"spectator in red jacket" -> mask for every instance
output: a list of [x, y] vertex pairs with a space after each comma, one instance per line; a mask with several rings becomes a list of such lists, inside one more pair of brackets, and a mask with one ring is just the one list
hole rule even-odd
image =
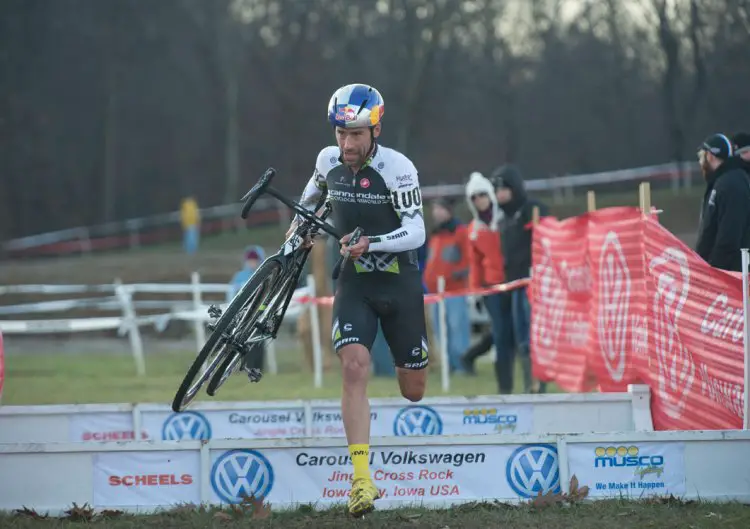
[[[474, 218], [469, 227], [470, 255], [469, 285], [473, 289], [483, 288], [505, 282], [505, 267], [499, 230], [504, 214], [498, 203], [493, 184], [479, 172], [473, 172], [466, 186], [466, 200]], [[491, 324], [492, 338], [493, 343], [502, 343], [503, 322], [499, 319], [499, 294], [491, 294], [483, 297], [483, 301], [487, 309]], [[495, 372], [501, 393], [512, 393], [512, 385], [509, 389], [505, 383], [508, 377], [506, 371], [513, 368], [508, 359], [496, 349]], [[473, 362], [478, 355], [468, 353], [464, 358], [464, 364], [469, 371], [473, 371]]]
[[[428, 253], [424, 273], [424, 281], [428, 291], [432, 293], [438, 292], [438, 278], [442, 276], [445, 281], [445, 292], [454, 292], [464, 290], [468, 287], [469, 264], [467, 227], [454, 216], [452, 200], [440, 198], [432, 202], [431, 213], [435, 227], [428, 240]], [[470, 335], [469, 309], [466, 296], [445, 297], [447, 345], [445, 343], [450, 369], [455, 372], [464, 372], [460, 357], [469, 345]], [[435, 330], [439, 342], [440, 332], [439, 304], [432, 304], [432, 314]]]

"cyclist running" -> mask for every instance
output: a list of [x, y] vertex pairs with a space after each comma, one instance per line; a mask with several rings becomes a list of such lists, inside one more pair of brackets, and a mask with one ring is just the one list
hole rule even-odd
[[[370, 408], [367, 393], [371, 348], [377, 332], [379, 320], [396, 366], [401, 395], [413, 402], [421, 400], [425, 391], [428, 356], [421, 275], [418, 267], [417, 250], [425, 242], [425, 229], [417, 170], [411, 161], [401, 153], [378, 144], [384, 107], [383, 98], [375, 88], [360, 83], [340, 87], [331, 97], [328, 107], [328, 120], [332, 124], [338, 145], [326, 147], [318, 154], [314, 172], [304, 190], [300, 203], [309, 210], [313, 208], [325, 193], [331, 204], [333, 224], [343, 233], [341, 253], [350, 252], [348, 260], [340, 276], [334, 302], [332, 333], [333, 344], [342, 364], [342, 416], [354, 471], [348, 505], [351, 515], [360, 516], [372, 511], [379, 493], [371, 478], [369, 464]], [[358, 225], [365, 233], [355, 245], [347, 244]], [[290, 229], [296, 228], [297, 218]]]

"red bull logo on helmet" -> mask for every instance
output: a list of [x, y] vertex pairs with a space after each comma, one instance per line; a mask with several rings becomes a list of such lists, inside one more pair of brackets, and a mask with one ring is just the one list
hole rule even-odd
[[357, 117], [355, 110], [351, 107], [347, 106], [343, 106], [338, 109], [335, 119], [338, 121], [347, 122], [355, 121]]

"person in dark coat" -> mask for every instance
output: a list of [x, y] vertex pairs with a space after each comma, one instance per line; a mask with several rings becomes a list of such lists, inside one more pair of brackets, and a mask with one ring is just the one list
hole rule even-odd
[[[540, 216], [547, 216], [548, 210], [545, 205], [531, 198], [527, 194], [523, 177], [519, 168], [513, 165], [503, 165], [493, 172], [490, 179], [495, 189], [497, 200], [504, 213], [504, 218], [500, 225], [500, 230], [505, 268], [506, 281], [511, 282], [516, 280], [530, 277], [532, 262], [531, 250], [532, 238], [531, 224], [534, 207], [538, 207]], [[513, 371], [515, 352], [519, 353], [524, 380], [524, 393], [532, 393], [537, 391], [533, 385], [530, 351], [530, 336], [531, 316], [526, 286], [497, 295], [497, 306], [491, 308], [488, 304], [488, 311], [499, 311], [503, 327], [500, 339], [495, 339], [495, 347], [498, 356], [505, 359], [501, 383], [501, 393], [505, 393], [513, 387]], [[541, 392], [545, 391], [545, 386], [542, 382], [537, 389]]]
[[746, 171], [745, 161], [740, 157], [734, 155], [734, 144], [725, 134], [713, 134], [706, 139], [699, 148], [698, 157], [706, 183], [700, 218], [696, 251], [707, 263], [714, 267], [730, 271], [741, 271], [741, 248], [750, 248], [750, 177]]

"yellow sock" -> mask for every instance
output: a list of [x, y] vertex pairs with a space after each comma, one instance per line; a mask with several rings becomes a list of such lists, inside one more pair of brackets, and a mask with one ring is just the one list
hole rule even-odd
[[348, 446], [354, 469], [354, 479], [364, 478], [366, 479], [370, 479], [369, 463], [369, 444], [353, 444]]

